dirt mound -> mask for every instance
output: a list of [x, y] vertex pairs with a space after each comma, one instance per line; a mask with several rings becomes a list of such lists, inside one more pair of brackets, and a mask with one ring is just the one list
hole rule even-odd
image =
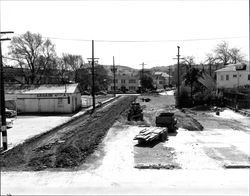
[[201, 131], [203, 130], [203, 126], [194, 118], [190, 115], [180, 111], [176, 111], [175, 114], [175, 116], [177, 120], [177, 127], [180, 127], [186, 129], [190, 131]]
[[208, 105], [200, 105], [190, 108], [191, 110], [200, 111], [207, 111], [211, 109], [212, 108]]
[[4, 170], [43, 170], [47, 168], [74, 168], [82, 164], [88, 155], [94, 152], [100, 142], [108, 130], [119, 117], [129, 106], [136, 98], [136, 96], [128, 96], [120, 98], [108, 106], [98, 109], [92, 114], [87, 114], [81, 118], [71, 122], [67, 125], [59, 128], [50, 133], [47, 133], [39, 137], [32, 139], [25, 143], [17, 146], [4, 154], [1, 155], [1, 161], [0, 163]]

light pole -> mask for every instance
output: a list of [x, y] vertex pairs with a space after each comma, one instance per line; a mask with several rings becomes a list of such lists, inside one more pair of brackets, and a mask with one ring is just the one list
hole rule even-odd
[[[7, 150], [8, 149], [7, 140], [7, 133], [6, 122], [5, 105], [5, 100], [4, 83], [4, 73], [3, 69], [2, 54], [1, 41], [6, 41], [11, 39], [7, 38], [3, 38], [5, 39], [0, 39], [0, 77], [0, 91], [1, 97], [0, 95], [1, 102], [0, 107], [1, 105], [1, 130], [2, 134], [3, 150]], [[11, 31], [7, 31], [5, 32], [0, 32], [0, 34], [4, 34], [15, 33]]]
[[117, 69], [115, 66], [115, 60], [113, 55], [113, 68], [112, 66], [111, 70], [113, 73], [113, 78], [114, 90], [113, 88], [114, 94], [114, 98], [116, 95], [116, 84], [115, 79], [116, 81], [115, 76]]

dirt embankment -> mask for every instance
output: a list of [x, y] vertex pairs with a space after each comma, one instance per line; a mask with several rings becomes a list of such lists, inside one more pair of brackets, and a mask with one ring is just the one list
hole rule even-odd
[[[155, 126], [155, 120], [158, 115], [163, 112], [174, 112], [178, 123], [177, 122], [177, 127], [185, 129], [189, 131], [199, 131], [203, 130], [203, 126], [197, 121], [194, 115], [193, 115], [189, 112], [187, 112], [191, 110], [179, 110], [175, 108], [175, 103], [174, 96], [160, 96], [154, 95], [156, 96], [142, 96], [138, 97], [137, 101], [141, 104], [144, 109], [143, 111], [144, 115], [145, 124], [151, 126]], [[148, 102], [144, 102], [143, 103], [142, 98], [149, 98], [152, 99]]]
[[189, 131], [202, 131], [204, 128], [199, 121], [194, 118], [194, 116], [190, 114], [190, 112], [188, 113], [184, 110], [181, 111], [179, 110], [175, 112], [175, 116], [177, 120], [177, 127], [180, 127]]
[[1, 156], [1, 163], [2, 170], [43, 170], [49, 168], [75, 168], [83, 163], [86, 158], [89, 154], [93, 153], [96, 148], [109, 129], [120, 115], [129, 108], [130, 103], [136, 99], [136, 96], [125, 96], [127, 97], [122, 97], [113, 103], [97, 110], [92, 114], [88, 114], [74, 121], [73, 121], [61, 128], [45, 134], [40, 137], [36, 137], [35, 139], [31, 139], [24, 143], [15, 147]]

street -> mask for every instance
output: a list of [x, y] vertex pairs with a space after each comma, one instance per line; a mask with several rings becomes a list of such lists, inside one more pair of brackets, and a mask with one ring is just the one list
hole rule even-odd
[[[2, 172], [2, 194], [52, 194], [150, 194], [185, 194], [183, 195], [204, 194], [208, 195], [215, 194], [227, 194], [248, 195], [249, 191], [249, 168], [244, 168], [244, 166], [249, 166], [249, 123], [249, 118], [226, 110], [225, 115], [222, 113], [221, 117], [214, 116], [212, 112], [205, 114], [206, 118], [215, 120], [219, 118], [227, 119], [226, 114], [230, 113], [231, 117], [229, 119], [234, 118], [234, 122], [243, 123], [245, 130], [235, 130], [231, 128], [230, 119], [228, 124], [221, 128], [209, 126], [205, 122], [203, 131], [188, 131], [179, 127], [177, 136], [169, 136], [169, 139], [163, 143], [159, 143], [152, 148], [140, 148], [136, 146], [137, 142], [133, 140], [134, 136], [143, 128], [143, 124], [129, 123], [122, 117], [110, 128], [106, 136], [93, 154], [88, 157], [84, 164], [76, 170], [71, 171], [49, 170], [37, 172], [27, 172], [23, 171], [15, 172]], [[134, 168], [139, 161], [145, 161], [145, 156], [140, 156], [146, 151], [150, 151], [155, 154], [147, 157], [147, 164], [157, 163], [163, 165], [176, 163], [179, 167], [171, 170], [163, 169], [140, 169]], [[148, 106], [144, 109], [145, 117], [145, 121], [150, 122], [146, 115], [148, 111], [154, 113], [153, 105], [157, 102], [159, 108], [161, 104], [166, 105], [166, 100], [171, 106], [172, 95], [166, 95], [158, 97], [151, 97], [151, 101], [144, 104]], [[172, 149], [172, 155], [171, 159], [157, 159], [157, 153], [162, 156], [162, 149]], [[237, 166], [242, 166], [239, 168], [234, 168], [226, 169], [226, 165]], [[150, 161], [150, 156], [155, 159]], [[164, 100], [160, 104], [159, 100]], [[203, 117], [200, 112], [199, 117]]]

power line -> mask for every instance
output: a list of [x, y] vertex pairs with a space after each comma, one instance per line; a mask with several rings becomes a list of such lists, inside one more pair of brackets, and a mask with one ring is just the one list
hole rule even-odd
[[[221, 37], [203, 38], [198, 38], [184, 39], [166, 40], [95, 40], [95, 42], [109, 42], [114, 43], [118, 42], [123, 43], [153, 43], [170, 42], [177, 42], [194, 41], [201, 41], [214, 40], [218, 40], [225, 39], [223, 40], [230, 39], [234, 39], [247, 38], [250, 36], [232, 36], [230, 37]], [[69, 41], [73, 41], [88, 42], [92, 42], [92, 40], [88, 39], [83, 39], [67, 38], [53, 37], [47, 36], [43, 36], [44, 38], [53, 39]], [[21, 34], [16, 34], [19, 35]]]

